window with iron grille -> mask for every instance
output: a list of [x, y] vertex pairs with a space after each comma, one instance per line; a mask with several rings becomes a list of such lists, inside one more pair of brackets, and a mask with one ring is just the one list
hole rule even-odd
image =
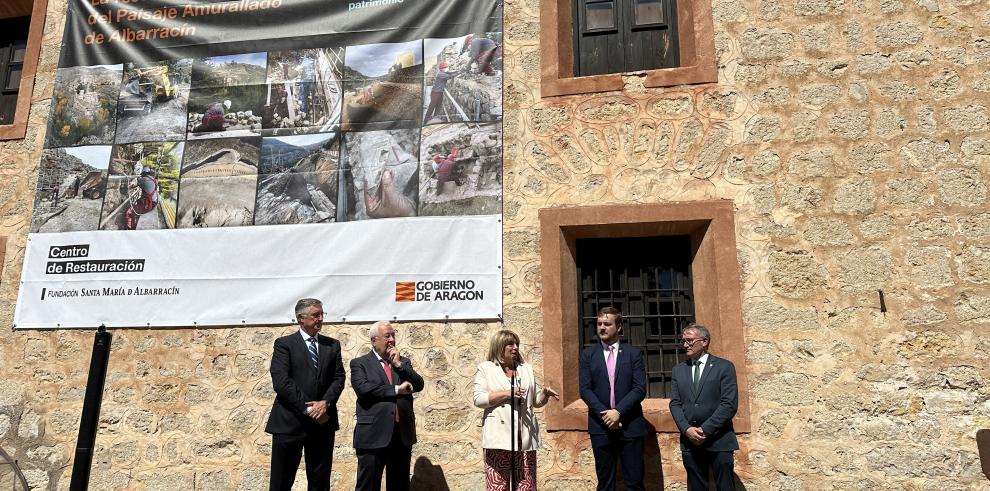
[[31, 17], [18, 17], [0, 20], [0, 125], [13, 123], [15, 114], [20, 83], [26, 53], [28, 33]]
[[574, 0], [574, 72], [576, 76], [585, 76], [675, 67], [679, 66], [679, 54], [675, 0]]
[[580, 350], [598, 343], [596, 328], [597, 311], [604, 307], [612, 306], [620, 310], [623, 316], [623, 329], [620, 340], [642, 349], [648, 377], [647, 398], [669, 398], [671, 391], [671, 370], [682, 358], [680, 334], [682, 328], [695, 320], [694, 299], [691, 276], [691, 236], [669, 236], [577, 239], [576, 243]]

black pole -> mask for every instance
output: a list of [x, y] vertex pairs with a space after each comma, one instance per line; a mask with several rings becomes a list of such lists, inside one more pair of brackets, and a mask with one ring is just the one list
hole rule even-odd
[[516, 491], [515, 473], [516, 453], [515, 416], [516, 400], [515, 402], [516, 384], [516, 370], [514, 365], [510, 379], [510, 437], [511, 441], [510, 448], [510, 467], [509, 490]]
[[96, 331], [85, 396], [80, 423], [70, 484], [70, 491], [87, 491], [99, 421], [99, 417], [109, 358], [112, 335], [102, 323]]

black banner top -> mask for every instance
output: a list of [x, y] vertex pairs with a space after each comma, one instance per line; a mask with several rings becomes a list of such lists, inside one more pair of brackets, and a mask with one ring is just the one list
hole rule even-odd
[[190, 58], [238, 53], [390, 42], [437, 37], [448, 37], [451, 33], [500, 30], [502, 4], [500, 0], [252, 0], [207, 1], [196, 0], [71, 0], [59, 63], [59, 67], [109, 65], [130, 61]]

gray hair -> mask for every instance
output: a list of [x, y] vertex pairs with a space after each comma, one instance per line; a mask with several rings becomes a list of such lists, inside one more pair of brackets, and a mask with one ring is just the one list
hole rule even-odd
[[295, 315], [298, 316], [303, 313], [307, 308], [315, 306], [322, 306], [322, 302], [318, 299], [312, 298], [305, 298], [298, 300], [295, 306]]
[[369, 333], [369, 339], [374, 338], [378, 336], [378, 331], [380, 327], [384, 327], [390, 325], [390, 322], [385, 320], [379, 320], [372, 324], [369, 328], [368, 335]]
[[710, 341], [711, 337], [709, 329], [703, 325], [691, 322], [681, 331], [684, 332], [691, 330], [695, 331], [698, 335], [705, 339]]

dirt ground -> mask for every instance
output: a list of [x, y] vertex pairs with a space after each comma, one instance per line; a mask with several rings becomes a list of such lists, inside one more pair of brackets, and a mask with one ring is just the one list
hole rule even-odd
[[365, 87], [374, 94], [369, 103], [365, 104], [360, 104], [360, 96], [350, 92], [345, 93], [344, 102], [343, 128], [346, 130], [387, 128], [391, 125], [384, 123], [411, 122], [418, 123], [421, 114], [419, 108], [422, 103], [420, 93], [421, 88], [418, 84], [389, 82], [378, 82]]
[[163, 104], [156, 104], [149, 115], [133, 114], [122, 117], [118, 120], [116, 139], [116, 143], [127, 143], [143, 141], [172, 141], [184, 139], [186, 130], [186, 99], [178, 97]]

